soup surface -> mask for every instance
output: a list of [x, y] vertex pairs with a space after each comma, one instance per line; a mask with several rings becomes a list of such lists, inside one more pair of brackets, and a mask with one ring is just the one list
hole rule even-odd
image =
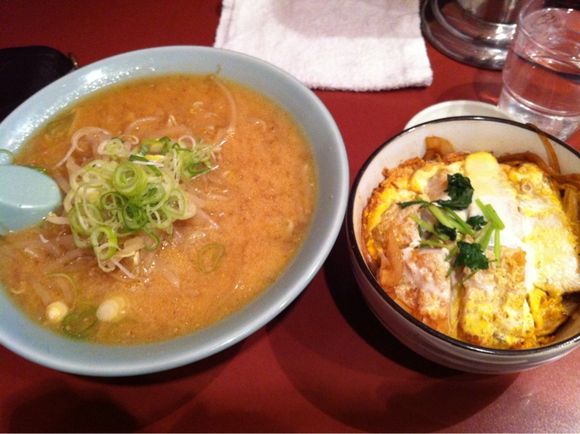
[[[109, 260], [98, 261], [95, 250], [72, 234], [69, 222], [71, 214], [62, 209], [36, 227], [4, 236], [0, 240], [0, 279], [17, 303], [34, 319], [59, 333], [103, 343], [125, 344], [164, 340], [203, 328], [240, 309], [275, 281], [295, 255], [308, 231], [317, 196], [317, 183], [313, 156], [304, 136], [288, 114], [270, 100], [251, 89], [213, 76], [180, 76], [150, 78], [113, 87], [83, 100], [51, 122], [15, 157], [15, 163], [31, 165], [46, 169], [59, 183], [65, 194], [71, 190], [71, 173], [97, 159], [114, 160], [118, 157], [103, 156], [103, 141], [119, 137], [136, 150], [147, 139], [164, 139], [185, 148], [192, 143], [208, 144], [208, 164], [181, 183], [191, 215], [176, 219], [172, 225], [150, 236], [137, 229], [110, 250], [117, 253], [129, 238], [147, 238], [146, 247], [113, 263]], [[145, 155], [144, 164], [154, 164], [161, 155]]]

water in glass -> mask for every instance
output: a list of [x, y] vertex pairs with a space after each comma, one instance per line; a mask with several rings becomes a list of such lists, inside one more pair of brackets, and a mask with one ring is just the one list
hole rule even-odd
[[580, 10], [547, 8], [533, 11], [524, 17], [520, 17], [518, 29], [503, 71], [503, 86], [499, 104], [500, 108], [519, 121], [532, 123], [545, 131], [565, 140], [580, 127]]

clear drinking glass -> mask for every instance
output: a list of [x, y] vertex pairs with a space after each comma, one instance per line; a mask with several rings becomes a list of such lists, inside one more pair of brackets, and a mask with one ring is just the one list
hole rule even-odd
[[515, 119], [525, 123], [531, 123], [543, 130], [564, 140], [580, 128], [580, 1], [566, 1], [529, 0], [523, 3], [518, 15], [516, 34], [505, 63], [502, 76], [503, 86], [498, 105], [500, 109]]

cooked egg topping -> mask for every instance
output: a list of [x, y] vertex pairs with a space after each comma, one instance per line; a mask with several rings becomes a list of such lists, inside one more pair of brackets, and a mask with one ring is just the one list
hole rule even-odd
[[385, 179], [372, 195], [363, 213], [363, 233], [368, 261], [383, 288], [404, 308], [425, 323], [451, 336], [484, 346], [498, 348], [528, 348], [549, 342], [549, 337], [570, 315], [570, 305], [563, 302], [567, 294], [580, 291], [577, 250], [578, 238], [573, 229], [577, 222], [571, 222], [563, 208], [559, 193], [548, 175], [534, 163], [515, 165], [500, 164], [489, 151], [469, 154], [451, 154], [445, 158], [431, 161], [420, 159], [409, 160], [386, 174]]

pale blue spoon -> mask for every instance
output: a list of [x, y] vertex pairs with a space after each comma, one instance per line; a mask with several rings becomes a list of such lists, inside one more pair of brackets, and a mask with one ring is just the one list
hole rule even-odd
[[53, 179], [37, 170], [25, 166], [9, 165], [0, 165], [0, 235], [31, 226], [39, 222], [49, 213], [58, 207], [61, 202], [61, 195], [59, 187]]

